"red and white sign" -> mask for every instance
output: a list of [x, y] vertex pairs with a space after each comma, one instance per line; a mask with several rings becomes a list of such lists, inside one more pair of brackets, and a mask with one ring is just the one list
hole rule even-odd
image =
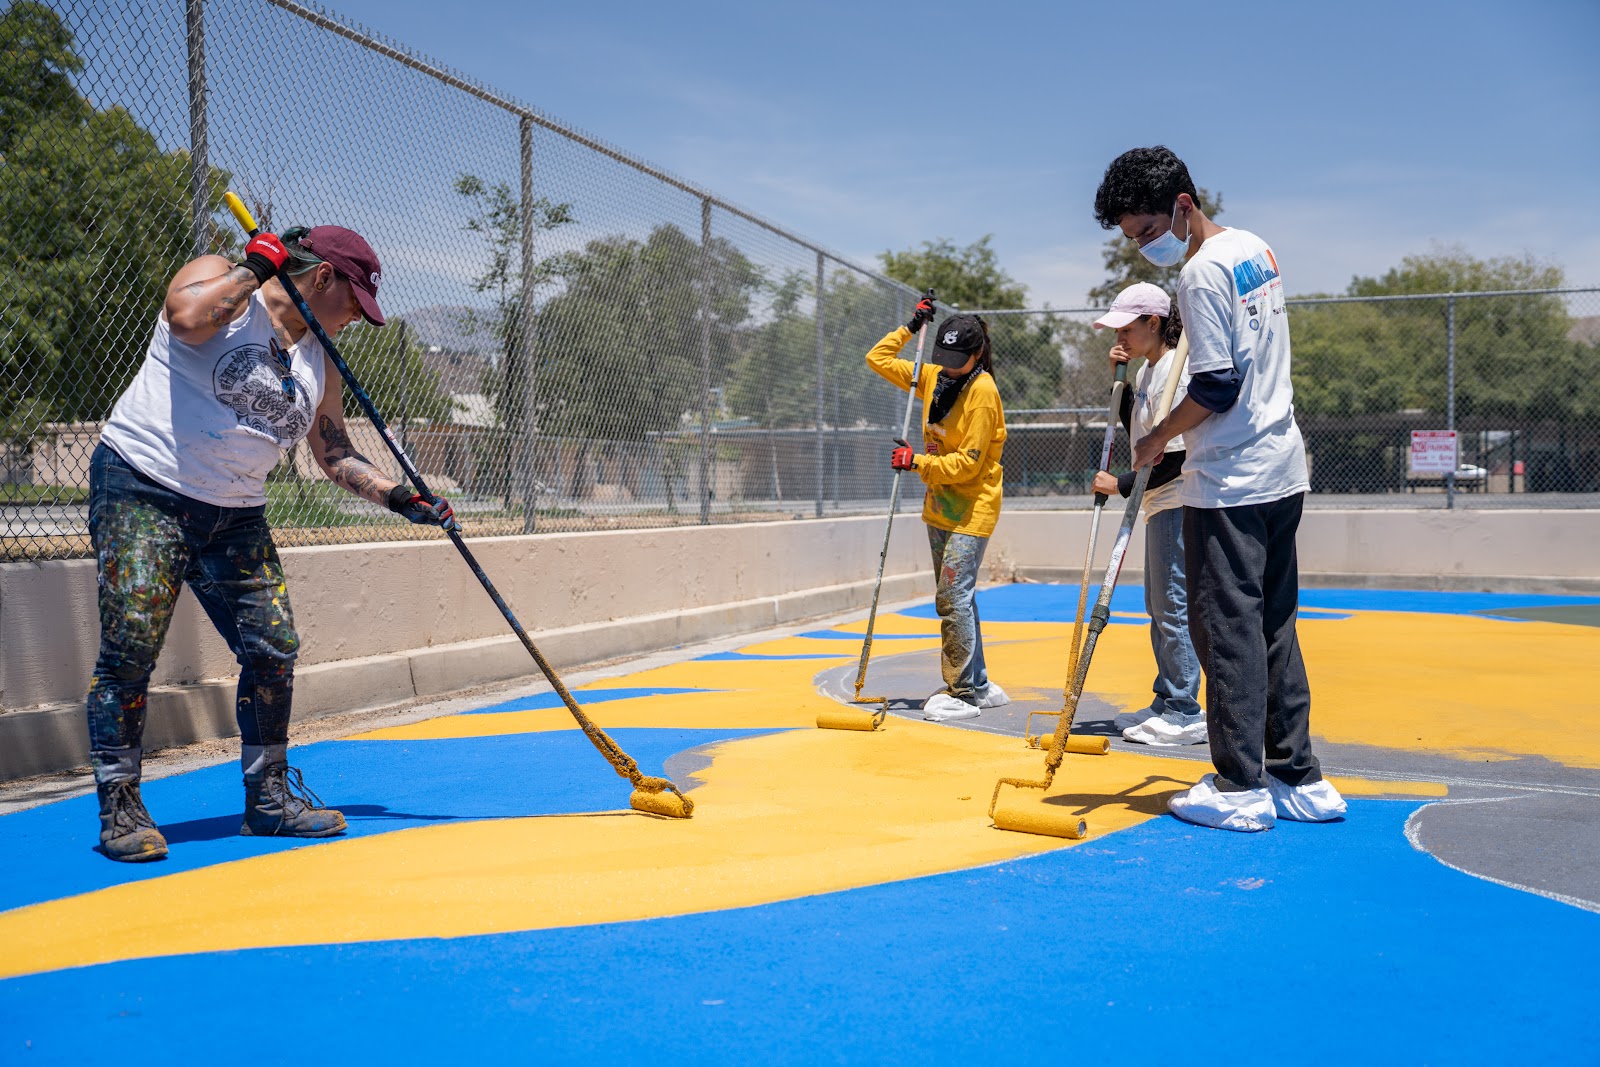
[[1457, 470], [1459, 453], [1458, 434], [1452, 430], [1412, 430], [1409, 457], [1409, 470], [1411, 474], [1448, 474]]

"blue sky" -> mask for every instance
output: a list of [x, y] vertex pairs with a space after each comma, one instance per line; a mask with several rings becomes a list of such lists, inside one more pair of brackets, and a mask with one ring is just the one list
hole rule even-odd
[[1225, 222], [1255, 230], [1275, 246], [1290, 292], [1341, 291], [1353, 275], [1381, 273], [1407, 255], [1454, 243], [1479, 256], [1529, 253], [1565, 267], [1573, 284], [1600, 284], [1600, 63], [1600, 4], [1592, 0], [1176, 4], [988, 3], [681, 3], [327, 0], [329, 7], [860, 261], [942, 235], [964, 243], [991, 232], [1003, 266], [1029, 286], [1032, 303], [1077, 307], [1100, 277], [1104, 235], [1091, 216], [1092, 195], [1107, 162], [1126, 147], [1165, 142], [1186, 159], [1198, 183], [1225, 194]]

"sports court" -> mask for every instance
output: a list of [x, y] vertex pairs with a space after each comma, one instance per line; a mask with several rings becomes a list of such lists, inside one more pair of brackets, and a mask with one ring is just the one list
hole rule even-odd
[[[1015, 704], [961, 724], [930, 724], [896, 713], [878, 733], [816, 730], [812, 721], [854, 673], [861, 617], [678, 654], [585, 681], [576, 695], [644, 768], [691, 786], [695, 817], [670, 821], [626, 810], [626, 784], [611, 774], [550, 693], [527, 693], [294, 749], [293, 756], [350, 820], [348, 837], [308, 843], [237, 837], [237, 772], [231, 762], [152, 780], [145, 794], [174, 848], [168, 862], [129, 868], [94, 854], [93, 795], [56, 801], [0, 817], [0, 839], [28, 876], [8, 880], [0, 937], [8, 947], [0, 1004], [16, 1062], [77, 1062], [88, 1048], [115, 1043], [129, 1063], [227, 1055], [267, 998], [291, 997], [313, 1059], [437, 1056], [579, 1060], [667, 1054], [723, 1062], [1049, 1054], [1068, 1030], [1081, 1056], [1127, 1060], [1135, 1027], [1140, 1057], [1184, 1054], [1204, 1019], [1270, 1000], [1285, 1026], [1382, 1061], [1574, 1060], [1598, 985], [1592, 962], [1600, 946], [1600, 749], [1572, 734], [1573, 714], [1592, 716], [1600, 597], [1306, 589], [1300, 631], [1318, 693], [1313, 722], [1326, 768], [1352, 803], [1344, 821], [1243, 836], [1191, 827], [1166, 814], [1163, 800], [1204, 770], [1204, 748], [1156, 751], [1115, 741], [1107, 756], [1068, 756], [1045, 803], [1081, 812], [1091, 832], [1077, 843], [996, 830], [983, 813], [998, 776], [1035, 773], [1042, 756], [1021, 742], [1023, 712], [1058, 708], [1075, 587], [1014, 583], [981, 592], [992, 670], [1010, 685]], [[1078, 722], [1080, 733], [1109, 732], [1108, 716], [1139, 701], [1151, 666], [1137, 586], [1120, 589]], [[917, 602], [881, 617], [871, 681], [907, 710], [919, 704], [937, 674], [932, 605]]]
[[1560, 208], [1600, 168], [1595, 139], [1549, 132], [1599, 98], [1585, 4], [1550, 0], [1545, 18], [1488, 1], [1361, 10], [1083, 6], [520, 5], [512, 0], [0, 0], [0, 1052], [0, 1064], [729, 1063], [1600, 1063], [1600, 278], [1592, 213]]

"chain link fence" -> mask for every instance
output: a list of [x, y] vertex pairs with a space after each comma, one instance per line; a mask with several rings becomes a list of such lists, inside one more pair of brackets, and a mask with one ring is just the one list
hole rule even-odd
[[[911, 311], [914, 291], [314, 5], [275, 0], [15, 0], [0, 9], [0, 410], [0, 560], [86, 556], [87, 465], [105, 417], [140, 365], [171, 274], [201, 252], [238, 256], [242, 241], [220, 198], [235, 189], [268, 229], [335, 222], [363, 233], [383, 258], [386, 328], [349, 327], [339, 346], [431, 486], [450, 497], [469, 534], [521, 533], [817, 516], [884, 509], [891, 480], [884, 453], [904, 400], [864, 368], [863, 353]], [[1597, 490], [1600, 411], [1595, 395], [1596, 291], [1411, 298], [1396, 302], [1293, 302], [1299, 412], [1312, 456], [1313, 490], [1327, 501], [1576, 503]], [[1009, 410], [1007, 506], [1084, 506], [1104, 424], [1106, 339], [1091, 331], [1092, 311], [995, 315], [996, 366]], [[268, 479], [268, 517], [285, 546], [435, 536], [333, 486], [299, 445]], [[1463, 464], [1453, 478], [1408, 477], [1404, 464], [1409, 429], [1459, 429]], [[399, 476], [382, 442], [347, 397], [351, 437], [366, 455]], [[284, 88], [270, 93], [238, 73], [258, 67], [263, 46], [284, 64]]]
[[[1600, 287], [1561, 290], [1289, 299], [1296, 414], [1308, 449], [1312, 507], [1600, 507]], [[1111, 335], [1090, 326], [1100, 309], [988, 312], [999, 322], [1024, 321], [1053, 336], [1066, 369], [1059, 407], [1008, 410], [1007, 507], [1080, 506], [1094, 476], [1106, 423]], [[1458, 454], [1454, 468], [1415, 470], [1413, 432], [1455, 430]], [[1126, 433], [1118, 426], [1112, 469], [1127, 468]], [[996, 365], [1003, 386], [1010, 347], [997, 331]]]

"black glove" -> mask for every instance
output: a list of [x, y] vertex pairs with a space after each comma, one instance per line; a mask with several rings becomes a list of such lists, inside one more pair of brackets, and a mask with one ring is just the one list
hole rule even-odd
[[915, 334], [938, 313], [934, 303], [933, 297], [929, 295], [922, 298], [916, 306], [914, 313], [906, 327], [910, 333]]
[[435, 496], [425, 497], [412, 491], [411, 487], [402, 483], [392, 488], [387, 495], [387, 505], [391, 511], [401, 515], [413, 523], [437, 525], [447, 530], [457, 529], [451, 505], [445, 499]]

